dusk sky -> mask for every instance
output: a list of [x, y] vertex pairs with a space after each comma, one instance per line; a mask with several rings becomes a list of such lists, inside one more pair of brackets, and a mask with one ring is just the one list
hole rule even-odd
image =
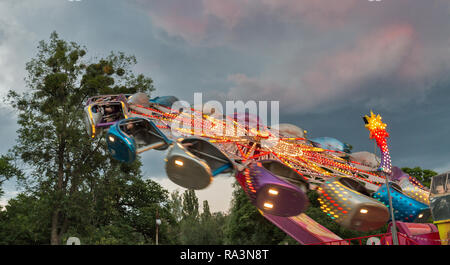
[[[381, 115], [391, 136], [389, 140], [393, 164], [402, 167], [420, 167], [434, 170], [440, 173], [450, 169], [450, 0], [382, 0], [378, 2], [365, 0], [97, 0], [0, 0], [0, 98], [10, 89], [22, 92], [27, 90], [23, 80], [26, 75], [25, 65], [35, 54], [39, 40], [48, 40], [51, 32], [56, 31], [63, 39], [85, 45], [91, 58], [106, 56], [111, 51], [122, 51], [137, 58], [138, 64], [134, 70], [153, 79], [156, 90], [151, 96], [173, 95], [192, 103], [194, 92], [202, 92], [204, 100], [268, 100], [280, 101], [280, 122], [294, 124], [307, 130], [309, 137], [331, 136], [353, 145], [355, 151], [375, 151], [361, 117], [373, 111]], [[231, 196], [231, 178], [222, 178], [216, 180], [211, 187], [198, 193], [200, 200], [209, 199], [212, 210], [227, 210]], [[12, 147], [17, 136], [16, 113], [2, 102], [0, 106], [0, 152], [5, 153]], [[142, 155], [145, 177], [156, 180], [169, 190], [177, 188], [165, 176], [163, 160], [165, 154], [154, 151]], [[14, 180], [4, 184], [5, 196], [0, 199], [2, 205], [19, 191]]]

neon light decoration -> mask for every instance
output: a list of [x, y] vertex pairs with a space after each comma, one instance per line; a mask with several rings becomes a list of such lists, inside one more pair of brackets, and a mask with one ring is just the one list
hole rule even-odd
[[381, 151], [381, 162], [379, 170], [386, 173], [391, 173], [391, 159], [387, 143], [387, 139], [389, 135], [386, 130], [387, 124], [383, 123], [380, 115], [375, 115], [371, 110], [371, 115], [370, 117], [366, 115], [364, 119], [366, 123], [365, 127], [369, 130], [370, 134], [370, 139], [375, 139], [376, 142]]

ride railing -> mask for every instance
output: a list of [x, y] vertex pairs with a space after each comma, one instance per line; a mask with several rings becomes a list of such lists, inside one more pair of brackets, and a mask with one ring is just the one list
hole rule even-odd
[[[412, 239], [408, 236], [402, 233], [397, 233], [397, 236], [399, 245], [420, 245], [418, 242]], [[388, 238], [385, 239], [391, 239], [385, 241], [385, 245], [391, 245], [393, 244], [392, 239], [392, 237]]]
[[[355, 238], [324, 242], [312, 244], [309, 245], [393, 245], [392, 234], [390, 233], [383, 233], [385, 234], [372, 235]], [[397, 237], [400, 245], [420, 245], [420, 244], [406, 235], [398, 232]]]

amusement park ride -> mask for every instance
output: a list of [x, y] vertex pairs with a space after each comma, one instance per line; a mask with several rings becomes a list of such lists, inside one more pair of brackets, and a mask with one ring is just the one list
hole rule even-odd
[[[126, 163], [134, 162], [138, 154], [154, 149], [161, 151], [167, 150], [165, 169], [170, 180], [186, 189], [204, 189], [219, 175], [234, 176], [251, 201], [265, 217], [301, 244], [352, 244], [355, 240], [361, 243], [363, 238], [345, 240], [336, 235], [303, 213], [308, 206], [307, 190], [315, 190], [319, 195], [318, 201], [323, 212], [342, 227], [359, 231], [373, 231], [390, 222], [387, 234], [373, 236], [367, 241], [376, 244], [447, 245], [450, 234], [450, 172], [432, 178], [431, 191], [422, 185], [417, 179], [392, 166], [387, 142], [388, 134], [380, 116], [373, 114], [364, 117], [365, 126], [381, 151], [381, 164], [377, 161], [376, 156], [367, 152], [351, 153], [347, 146], [334, 138], [307, 139], [302, 129], [290, 124], [281, 124], [277, 130], [261, 124], [258, 119], [249, 115], [235, 114], [232, 118], [210, 110], [206, 112], [193, 109], [172, 109], [175, 97], [159, 97], [152, 99], [142, 93], [131, 95], [103, 95], [90, 98], [85, 105], [85, 120], [88, 134], [93, 138], [105, 131], [108, 150], [113, 158]], [[427, 223], [432, 218], [435, 224]]]

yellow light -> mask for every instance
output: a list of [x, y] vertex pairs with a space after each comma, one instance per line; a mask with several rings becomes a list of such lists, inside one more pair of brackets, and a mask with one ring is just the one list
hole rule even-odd
[[360, 213], [365, 214], [369, 213], [368, 212], [368, 210], [366, 209], [362, 209], [361, 208]]
[[124, 102], [121, 102], [122, 107], [125, 119], [127, 119], [128, 118], [125, 112], [125, 107]]
[[419, 214], [418, 218], [422, 218], [423, 216], [423, 214]]
[[180, 166], [180, 167], [184, 165], [184, 163], [180, 160], [175, 160], [175, 162], [174, 163], [179, 166]]
[[278, 195], [279, 192], [277, 190], [273, 189], [269, 189], [268, 192], [270, 194], [274, 195]]
[[375, 115], [371, 110], [371, 115], [370, 117], [366, 115], [365, 117], [366, 117], [368, 123], [364, 126], [367, 128], [371, 131], [372, 131], [375, 129], [379, 128], [383, 130], [385, 129], [387, 125], [382, 122], [382, 119], [380, 115]]
[[267, 208], [272, 209], [273, 208], [273, 204], [266, 202], [265, 204], [264, 202], [264, 207]]
[[110, 142], [114, 142], [115, 140], [116, 139], [112, 136], [109, 136], [108, 138]]
[[93, 116], [92, 111], [90, 106], [88, 109], [90, 118], [92, 123], [91, 125], [92, 131], [92, 136], [90, 137], [94, 138], [95, 136], [95, 128]]

